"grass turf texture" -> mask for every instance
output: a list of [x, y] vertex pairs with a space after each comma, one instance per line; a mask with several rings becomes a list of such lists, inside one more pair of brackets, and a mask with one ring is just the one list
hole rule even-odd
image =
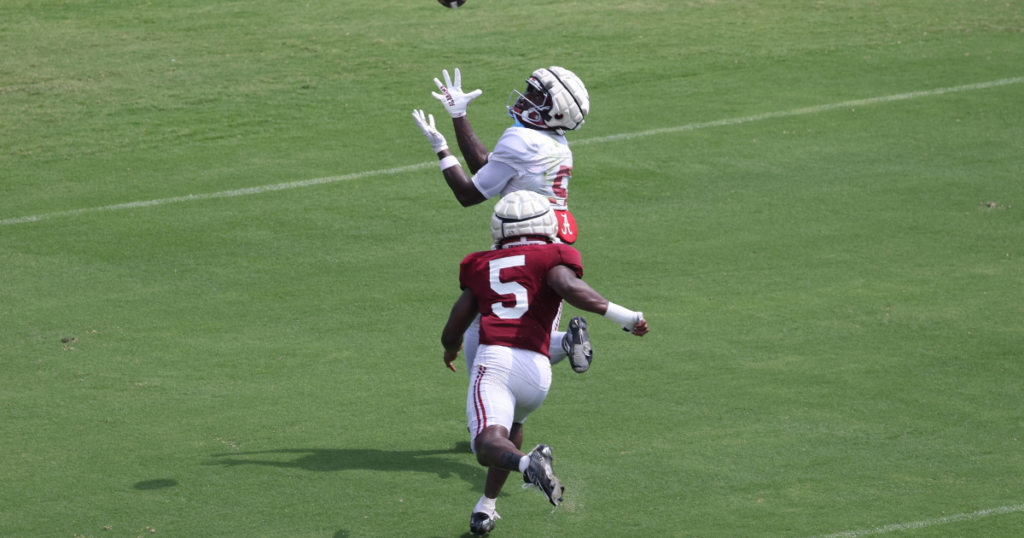
[[[640, 341], [593, 317], [596, 363], [582, 377], [559, 365], [549, 401], [528, 423], [526, 444], [550, 443], [566, 488], [566, 506], [552, 513], [541, 497], [510, 484], [498, 504], [500, 536], [816, 536], [1024, 503], [1021, 475], [1024, 197], [1024, 83], [981, 90], [578, 147], [572, 194], [588, 281], [616, 302], [645, 311], [653, 332]], [[438, 335], [457, 291], [457, 263], [467, 252], [486, 248], [489, 204], [460, 210], [433, 167], [416, 171], [250, 196], [70, 216], [0, 227], [0, 454], [0, 536], [215, 536], [461, 536], [484, 483], [464, 435], [464, 375], [442, 367]], [[469, 110], [477, 132], [491, 146], [506, 125], [505, 95], [536, 67], [560, 64], [578, 73], [590, 88], [593, 114], [573, 140], [1024, 76], [1024, 6], [1019, 2], [472, 1], [455, 13], [423, 0], [387, 3], [5, 2], [0, 8], [0, 219], [394, 168], [434, 158], [408, 115], [414, 106], [432, 111], [453, 144], [452, 129], [429, 93], [442, 68], [462, 67], [466, 89], [486, 90]], [[1020, 512], [891, 532], [890, 536], [1019, 536], [1024, 530]]]

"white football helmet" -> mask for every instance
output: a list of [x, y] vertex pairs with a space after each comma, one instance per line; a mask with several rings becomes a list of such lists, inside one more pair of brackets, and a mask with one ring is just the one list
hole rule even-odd
[[542, 68], [535, 71], [528, 80], [527, 96], [513, 90], [508, 99], [507, 108], [510, 114], [524, 124], [538, 129], [553, 130], [561, 134], [566, 130], [577, 130], [584, 122], [584, 118], [589, 112], [589, 95], [582, 81], [572, 72], [560, 67], [554, 66], [546, 69]]
[[537, 193], [530, 191], [516, 191], [502, 197], [495, 206], [491, 221], [491, 229], [493, 241], [500, 242], [509, 238], [525, 236], [536, 236], [548, 238], [553, 241], [557, 239], [558, 221], [547, 198]]

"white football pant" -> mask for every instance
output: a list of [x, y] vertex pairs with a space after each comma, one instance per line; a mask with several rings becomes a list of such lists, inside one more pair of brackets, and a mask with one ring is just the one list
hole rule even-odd
[[530, 413], [539, 408], [545, 399], [551, 384], [551, 367], [548, 357], [533, 351], [499, 346], [481, 345], [477, 348], [476, 360], [471, 373], [471, 381], [467, 398], [467, 415], [472, 449], [476, 454], [475, 439], [486, 427], [500, 425], [510, 431], [513, 423], [523, 423]]

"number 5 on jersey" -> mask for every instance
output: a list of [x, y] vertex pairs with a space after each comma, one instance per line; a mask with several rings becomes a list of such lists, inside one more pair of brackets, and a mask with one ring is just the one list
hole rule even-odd
[[504, 319], [519, 319], [526, 313], [529, 307], [528, 290], [515, 281], [503, 283], [500, 279], [500, 270], [507, 268], [525, 266], [525, 254], [492, 260], [489, 263], [490, 288], [500, 295], [507, 295], [511, 294], [515, 296], [515, 307], [506, 307], [500, 302], [493, 303], [490, 308], [497, 317]]

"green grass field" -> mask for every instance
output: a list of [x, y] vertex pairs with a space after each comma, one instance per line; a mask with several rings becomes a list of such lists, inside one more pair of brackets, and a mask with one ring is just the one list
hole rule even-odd
[[[458, 290], [458, 263], [467, 253], [488, 248], [490, 203], [461, 209], [433, 164], [398, 172], [396, 168], [437, 161], [409, 115], [414, 107], [432, 112], [454, 148], [454, 130], [430, 93], [442, 69], [462, 68], [465, 89], [484, 89], [468, 113], [478, 134], [491, 147], [508, 123], [505, 99], [538, 66], [564, 65], [586, 81], [593, 105], [584, 129], [568, 135], [576, 156], [571, 196], [588, 282], [615, 302], [645, 312], [653, 332], [641, 340], [592, 315], [595, 363], [583, 376], [559, 364], [548, 401], [527, 423], [525, 444], [549, 443], [566, 488], [565, 505], [557, 510], [512, 480], [499, 500], [497, 537], [858, 537], [1015, 537], [1024, 535], [1024, 8], [1022, 0], [588, 0], [472, 0], [455, 12], [427, 0], [385, 2], [7, 1], [0, 4], [0, 536], [5, 537], [295, 537], [456, 537], [464, 535], [486, 474], [469, 452], [464, 413], [467, 376], [443, 368], [439, 335]], [[350, 174], [355, 177], [283, 190], [123, 206]]]

